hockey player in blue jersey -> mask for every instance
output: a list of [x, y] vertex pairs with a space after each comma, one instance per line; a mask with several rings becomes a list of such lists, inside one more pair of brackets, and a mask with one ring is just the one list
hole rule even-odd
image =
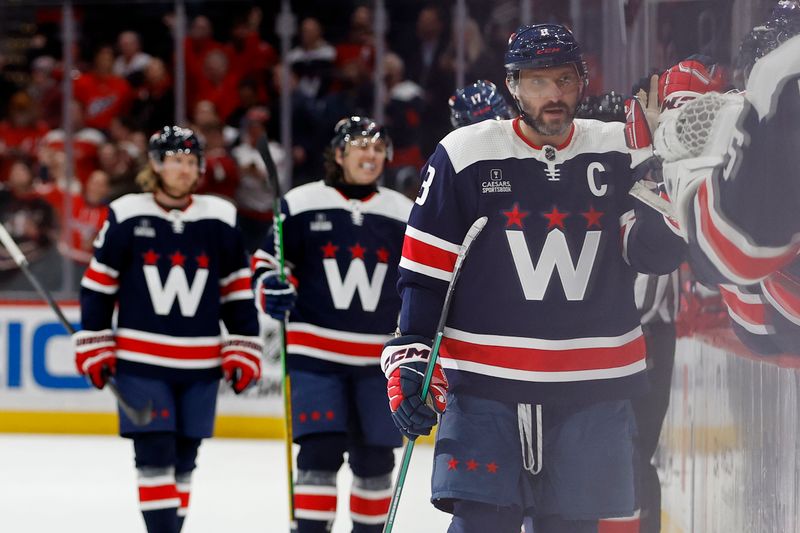
[[[188, 509], [191, 477], [201, 440], [212, 436], [219, 379], [224, 375], [238, 394], [260, 377], [262, 346], [245, 250], [236, 223], [236, 208], [229, 202], [213, 196], [193, 195], [203, 164], [203, 149], [193, 131], [173, 125], [153, 135], [149, 143], [150, 166], [137, 177], [146, 193], [126, 195], [110, 204], [108, 217], [94, 243], [95, 253], [81, 283], [81, 330], [74, 335], [77, 368], [99, 389], [112, 377], [123, 396], [136, 408], [153, 403], [153, 418], [145, 427], [136, 426], [121, 410], [119, 416], [120, 435], [133, 440], [140, 507], [148, 533], [179, 533]], [[111, 321], [117, 306], [116, 325]], [[220, 321], [224, 322], [225, 334], [221, 334]]]
[[[681, 263], [682, 242], [656, 213], [627, 195], [635, 177], [632, 169], [645, 156], [626, 148], [622, 124], [573, 119], [588, 79], [579, 46], [564, 26], [545, 24], [522, 27], [510, 37], [506, 55], [507, 83], [521, 116], [517, 119], [483, 122], [455, 130], [442, 140], [422, 171], [424, 182], [409, 219], [400, 266], [401, 313], [398, 336], [384, 347], [382, 361], [395, 422], [410, 439], [429, 432], [442, 411], [435, 452], [432, 491], [433, 505], [453, 514], [449, 533], [519, 532], [524, 516], [532, 516], [535, 532], [598, 532], [598, 519], [635, 515], [633, 438], [636, 428], [629, 399], [645, 386], [645, 347], [633, 293], [635, 272], [668, 273]], [[429, 402], [420, 402], [419, 393], [438, 318], [460, 245], [468, 228], [481, 215], [489, 220], [464, 263], [450, 308]]]
[[391, 493], [391, 474], [394, 464], [393, 448], [401, 446], [401, 436], [395, 427], [386, 404], [384, 379], [378, 366], [382, 346], [395, 328], [400, 307], [396, 286], [405, 227], [412, 204], [405, 196], [377, 185], [386, 161], [391, 159], [392, 145], [386, 130], [367, 117], [352, 116], [339, 122], [326, 157], [326, 179], [289, 190], [282, 201], [285, 264], [297, 286], [280, 281], [275, 243], [271, 233], [253, 259], [254, 277], [259, 309], [281, 321], [289, 310], [287, 329], [287, 363], [291, 380], [292, 429], [295, 442], [300, 445], [294, 494], [298, 533], [330, 532], [337, 505], [336, 477], [346, 451], [354, 478], [350, 496], [350, 509], [354, 533], [380, 533], [387, 516]]
[[514, 118], [515, 114], [493, 82], [485, 80], [479, 80], [470, 85], [455, 91], [448, 101], [452, 127], [457, 128], [486, 120], [501, 120]]

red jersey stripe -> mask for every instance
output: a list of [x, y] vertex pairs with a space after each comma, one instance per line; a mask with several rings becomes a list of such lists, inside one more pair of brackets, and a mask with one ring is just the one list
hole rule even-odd
[[629, 342], [617, 347], [586, 348], [558, 350], [547, 350], [532, 348], [506, 347], [476, 344], [444, 337], [441, 347], [441, 355], [449, 358], [516, 370], [542, 372], [584, 371], [589, 370], [618, 368], [633, 364], [644, 359], [646, 351], [643, 337], [640, 336]]
[[375, 357], [379, 357], [383, 348], [382, 344], [371, 344], [337, 340], [299, 331], [287, 331], [287, 344], [301, 345], [326, 351], [354, 356]]
[[220, 357], [220, 345], [206, 346], [183, 346], [173, 345], [151, 342], [119, 336], [116, 336], [117, 349], [175, 359], [211, 359]]
[[437, 247], [406, 235], [403, 243], [402, 256], [407, 259], [417, 263], [449, 272], [453, 271], [458, 254]]

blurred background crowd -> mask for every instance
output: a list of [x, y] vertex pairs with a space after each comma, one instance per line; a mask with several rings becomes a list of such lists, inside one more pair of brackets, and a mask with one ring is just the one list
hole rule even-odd
[[[572, 27], [583, 46], [590, 71], [589, 98], [614, 90], [626, 94], [633, 82], [654, 68], [665, 68], [693, 53], [702, 52], [729, 63], [743, 34], [772, 8], [773, 0], [403, 0], [141, 1], [77, 0], [4, 0], [0, 25], [0, 220], [22, 247], [43, 283], [64, 298], [74, 297], [108, 202], [135, 189], [134, 177], [146, 162], [148, 136], [166, 124], [190, 125], [205, 140], [207, 164], [198, 192], [222, 195], [236, 203], [248, 247], [254, 250], [271, 222], [272, 191], [255, 143], [266, 131], [282, 190], [322, 177], [323, 154], [337, 120], [348, 115], [370, 115], [388, 126], [395, 147], [383, 184], [415, 197], [419, 186], [418, 170], [450, 127], [447, 100], [456, 88], [482, 78], [504, 84], [503, 54], [509, 34], [521, 23], [560, 22]], [[30, 289], [10, 258], [0, 250], [0, 291], [7, 297], [24, 297]]]

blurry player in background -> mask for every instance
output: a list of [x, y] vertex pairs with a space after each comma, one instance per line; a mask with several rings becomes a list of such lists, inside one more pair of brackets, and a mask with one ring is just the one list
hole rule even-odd
[[[563, 25], [522, 26], [510, 39], [505, 59], [507, 83], [521, 116], [514, 120], [486, 121], [457, 129], [443, 139], [423, 170], [424, 182], [407, 227], [399, 281], [403, 303], [398, 337], [385, 346], [382, 358], [394, 420], [409, 439], [429, 432], [443, 411], [434, 458], [432, 503], [453, 516], [449, 533], [518, 533], [525, 515], [532, 515], [535, 533], [597, 532], [599, 519], [635, 515], [634, 450], [635, 422], [630, 399], [645, 388], [645, 345], [633, 296], [635, 272], [667, 273], [680, 264], [682, 241], [667, 228], [662, 217], [627, 195], [640, 156], [626, 147], [622, 125], [573, 119], [588, 79], [579, 44]], [[424, 371], [456, 255], [466, 231], [480, 215], [490, 218], [464, 263], [452, 303], [429, 400], [433, 409], [419, 398]]]
[[412, 201], [396, 192], [376, 185], [393, 150], [386, 130], [367, 117], [352, 116], [339, 122], [326, 157], [326, 178], [289, 191], [282, 200], [284, 256], [291, 283], [281, 282], [274, 236], [270, 233], [253, 258], [255, 288], [260, 310], [280, 321], [288, 315], [287, 334], [288, 370], [290, 374], [293, 436], [300, 449], [297, 459], [295, 507], [299, 533], [325, 532], [331, 529], [337, 505], [336, 477], [347, 451], [353, 476], [350, 505], [354, 533], [376, 533], [382, 530], [390, 504], [394, 448], [401, 446], [401, 435], [394, 426], [386, 404], [384, 380], [378, 367], [382, 345], [396, 326], [400, 303], [396, 288], [404, 232]]
[[479, 80], [469, 86], [456, 90], [448, 101], [452, 127], [457, 128], [486, 120], [501, 120], [514, 118], [515, 114], [498, 90], [494, 83], [484, 80]]
[[[193, 131], [173, 125], [153, 135], [150, 140], [150, 166], [137, 178], [145, 193], [126, 195], [110, 204], [108, 218], [95, 241], [95, 254], [81, 282], [81, 330], [73, 336], [78, 370], [100, 389], [113, 376], [121, 393], [135, 407], [153, 401], [153, 420], [144, 427], [137, 426], [120, 410], [120, 435], [133, 440], [138, 480], [140, 507], [149, 533], [179, 533], [188, 509], [191, 476], [201, 440], [212, 436], [219, 380], [223, 374], [238, 394], [259, 378], [262, 347], [246, 257], [236, 223], [236, 209], [230, 202], [213, 196], [193, 195], [203, 164], [203, 149]], [[118, 309], [116, 326], [111, 324], [116, 305]], [[224, 322], [227, 334], [221, 335], [220, 321]]]

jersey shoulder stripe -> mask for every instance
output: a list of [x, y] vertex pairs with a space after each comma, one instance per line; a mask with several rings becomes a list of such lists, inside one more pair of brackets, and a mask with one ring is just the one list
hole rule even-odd
[[[205, 195], [193, 195], [191, 204], [183, 212], [182, 221], [187, 222], [194, 222], [202, 220], [218, 220], [232, 227], [236, 226], [236, 208], [231, 202], [215, 196]], [[117, 222], [121, 223], [134, 217], [147, 216], [170, 220], [168, 211], [158, 205], [155, 201], [152, 193], [135, 193], [125, 195], [111, 203], [109, 207], [113, 212]]]
[[[503, 121], [485, 121], [455, 130], [447, 135], [441, 142], [456, 173], [480, 161], [535, 158], [547, 162], [543, 151], [534, 148], [515, 131], [514, 120]], [[590, 119], [574, 119], [574, 134], [568, 145], [558, 151], [560, 159], [567, 160], [584, 153], [604, 153], [615, 152], [631, 155], [637, 163], [645, 158], [644, 152], [633, 157], [633, 153], [625, 144], [624, 123], [607, 123]]]
[[[284, 198], [286, 202], [291, 216], [295, 216], [305, 212], [339, 209], [351, 211], [351, 201], [334, 188], [327, 185], [322, 180], [297, 187], [288, 192]], [[399, 193], [379, 186], [378, 193], [360, 202], [359, 209], [362, 214], [380, 215], [403, 223], [407, 221], [413, 204], [411, 200]]]

